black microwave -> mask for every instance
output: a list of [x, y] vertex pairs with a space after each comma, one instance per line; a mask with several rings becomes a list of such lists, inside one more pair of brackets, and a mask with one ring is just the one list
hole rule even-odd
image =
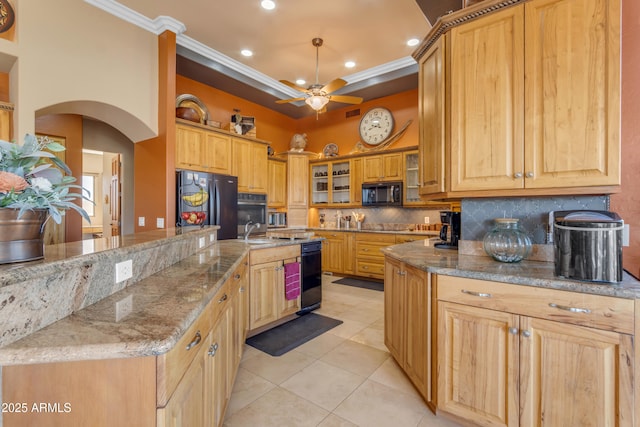
[[402, 182], [380, 182], [376, 183], [362, 183], [362, 206], [402, 206], [402, 202], [403, 198], [402, 193]]

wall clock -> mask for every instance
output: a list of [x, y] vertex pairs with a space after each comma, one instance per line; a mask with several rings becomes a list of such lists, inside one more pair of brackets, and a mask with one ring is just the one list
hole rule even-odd
[[394, 126], [394, 119], [390, 110], [383, 107], [375, 107], [366, 112], [361, 119], [359, 126], [359, 132], [361, 140], [364, 143], [371, 146], [377, 146], [386, 140], [392, 133]]

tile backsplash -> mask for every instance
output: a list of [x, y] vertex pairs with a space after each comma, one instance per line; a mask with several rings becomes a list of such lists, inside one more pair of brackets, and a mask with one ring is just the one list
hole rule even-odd
[[548, 215], [550, 211], [569, 210], [609, 210], [609, 196], [565, 196], [559, 197], [500, 198], [482, 199], [463, 199], [461, 203], [462, 216], [461, 220], [462, 240], [483, 240], [485, 234], [493, 228], [493, 222], [494, 218], [510, 217], [520, 219], [520, 224], [523, 230], [528, 233], [534, 244], [544, 244], [546, 237], [546, 229], [548, 222]]

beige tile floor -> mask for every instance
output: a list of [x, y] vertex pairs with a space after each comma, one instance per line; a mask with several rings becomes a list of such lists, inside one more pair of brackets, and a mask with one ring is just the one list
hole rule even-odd
[[280, 357], [273, 357], [250, 346], [246, 346], [226, 415], [224, 426], [229, 427], [340, 427], [358, 426], [365, 427], [454, 427], [459, 425], [432, 414], [387, 350], [383, 340], [384, 301], [382, 292], [334, 284], [339, 277], [324, 275], [323, 280], [323, 303], [317, 313], [342, 320], [343, 324]]

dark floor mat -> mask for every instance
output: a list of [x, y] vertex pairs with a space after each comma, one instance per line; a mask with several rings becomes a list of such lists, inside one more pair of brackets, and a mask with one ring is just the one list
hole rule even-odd
[[379, 282], [360, 279], [350, 278], [343, 278], [332, 282], [334, 283], [351, 286], [369, 289], [379, 291], [384, 291], [384, 282]]
[[308, 313], [286, 323], [247, 339], [246, 342], [249, 345], [273, 356], [279, 356], [299, 346], [344, 322], [314, 313]]

